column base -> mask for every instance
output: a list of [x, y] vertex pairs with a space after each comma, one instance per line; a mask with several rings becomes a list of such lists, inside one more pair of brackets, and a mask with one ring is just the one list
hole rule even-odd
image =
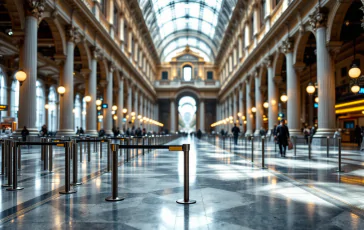
[[105, 134], [108, 135], [113, 135], [113, 134], [112, 130], [105, 130]]
[[[327, 129], [319, 128], [315, 134], [312, 141], [312, 145], [325, 146], [328, 144], [330, 145], [335, 143], [335, 139], [334, 141], [333, 137], [335, 130], [336, 129]], [[327, 137], [330, 137], [329, 142], [329, 143], [327, 141]]]
[[[39, 130], [35, 128], [27, 128], [29, 132], [29, 136], [38, 136], [39, 134]], [[22, 128], [19, 129], [12, 133], [12, 136], [21, 136]]]
[[300, 137], [304, 136], [300, 129], [291, 129], [289, 130], [290, 136], [292, 136]]
[[74, 130], [70, 129], [64, 129], [62, 130], [58, 130], [56, 136], [73, 136], [77, 134], [75, 134], [76, 132]]
[[252, 136], [253, 134], [251, 130], [247, 130], [246, 134], [245, 132], [245, 137]]
[[98, 134], [97, 130], [88, 130], [84, 132], [86, 133], [84, 134], [91, 136], [98, 136]]
[[334, 134], [336, 130], [335, 129], [319, 128], [315, 134], [314, 137], [325, 137], [330, 136], [331, 138]]
[[262, 136], [260, 134], [260, 130], [257, 129], [257, 131], [256, 129], [253, 135], [256, 136]]

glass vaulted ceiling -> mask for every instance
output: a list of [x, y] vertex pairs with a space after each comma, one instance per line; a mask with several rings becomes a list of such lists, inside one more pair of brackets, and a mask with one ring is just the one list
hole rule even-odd
[[198, 52], [209, 61], [213, 61], [216, 55], [227, 25], [236, 4], [237, 0], [139, 0], [139, 4], [144, 16], [145, 21], [149, 29], [162, 62], [169, 61], [168, 59], [187, 45], [189, 45], [193, 50]]

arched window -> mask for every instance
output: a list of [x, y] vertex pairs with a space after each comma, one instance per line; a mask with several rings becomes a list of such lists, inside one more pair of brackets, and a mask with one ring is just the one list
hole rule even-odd
[[36, 126], [40, 131], [40, 129], [45, 122], [45, 95], [43, 86], [41, 82], [37, 81], [36, 84]]
[[81, 99], [79, 94], [76, 94], [75, 102], [74, 115], [74, 128], [76, 132], [77, 128], [77, 127], [81, 128]]
[[183, 80], [186, 81], [191, 81], [192, 77], [192, 67], [188, 65], [187, 65], [183, 67]]
[[17, 115], [19, 108], [19, 97], [20, 85], [18, 81], [14, 81], [12, 82], [11, 91], [11, 97], [12, 103], [11, 101], [12, 108], [10, 108], [10, 113], [11, 117], [13, 117], [17, 120], [18, 115]]
[[57, 96], [56, 89], [52, 86], [50, 89], [48, 97], [49, 106], [48, 117], [49, 124], [48, 125], [48, 130], [53, 132], [57, 130], [57, 114], [58, 116], [57, 109]]
[[[5, 75], [2, 69], [0, 67], [0, 104], [5, 105], [7, 105], [7, 91]], [[1, 117], [6, 116], [7, 114], [6, 110], [1, 112]]]

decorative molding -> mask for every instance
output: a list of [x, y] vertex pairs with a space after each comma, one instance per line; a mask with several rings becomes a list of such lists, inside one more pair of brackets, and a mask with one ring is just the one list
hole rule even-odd
[[309, 16], [309, 22], [314, 31], [319, 28], [321, 27], [325, 27], [327, 26], [327, 22], [328, 10], [325, 8], [317, 7], [314, 13], [310, 15]]
[[26, 10], [26, 14], [29, 16], [32, 16], [38, 19], [39, 20], [44, 12], [45, 8], [45, 0], [26, 0], [26, 4], [25, 6]]

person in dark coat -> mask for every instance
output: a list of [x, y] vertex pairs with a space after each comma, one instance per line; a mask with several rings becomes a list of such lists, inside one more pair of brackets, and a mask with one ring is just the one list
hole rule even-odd
[[22, 141], [25, 142], [26, 140], [26, 138], [29, 134], [29, 130], [27, 130], [26, 126], [24, 126], [22, 132], [21, 130]]
[[288, 145], [288, 141], [290, 137], [289, 130], [287, 126], [285, 124], [285, 120], [283, 119], [281, 119], [279, 127], [278, 125], [276, 131], [277, 139], [281, 156], [284, 157], [285, 157], [286, 153], [286, 149]]
[[356, 142], [358, 145], [359, 148], [361, 146], [362, 138], [363, 138], [362, 136], [362, 132], [360, 127], [358, 126], [360, 125], [356, 125], [356, 127], [354, 131], [355, 135]]
[[202, 135], [202, 131], [200, 129], [198, 130], [196, 135], [198, 139], [201, 139]]
[[237, 125], [235, 123], [233, 129], [232, 127], [232, 131], [234, 138], [234, 144], [237, 145], [238, 138], [240, 131], [239, 127], [235, 126]]

